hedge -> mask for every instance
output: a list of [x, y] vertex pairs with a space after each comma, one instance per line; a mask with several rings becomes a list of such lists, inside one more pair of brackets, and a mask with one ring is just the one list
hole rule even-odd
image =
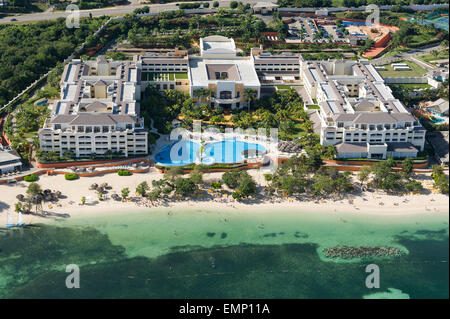
[[128, 176], [132, 175], [131, 171], [126, 169], [119, 169], [117, 172], [119, 176]]
[[31, 182], [33, 182], [37, 180], [37, 176], [34, 174], [29, 174], [31, 175], [24, 176], [24, 181]]
[[[247, 163], [239, 163], [237, 164], [222, 164], [204, 165], [208, 168], [206, 169], [230, 169], [242, 167], [247, 165]], [[181, 167], [183, 169], [188, 170], [192, 170], [196, 168], [194, 167], [199, 166], [196, 164], [189, 164], [191, 165], [178, 166]], [[167, 169], [173, 167], [175, 166], [173, 166], [155, 165], [155, 168], [160, 169]]]
[[77, 174], [73, 173], [66, 173], [65, 175], [65, 179], [68, 180], [74, 180], [79, 178], [79, 176]]

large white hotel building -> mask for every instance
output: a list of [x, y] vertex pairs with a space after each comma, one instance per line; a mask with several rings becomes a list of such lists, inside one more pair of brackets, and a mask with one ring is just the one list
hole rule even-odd
[[[305, 61], [301, 55], [273, 55], [264, 53], [262, 47], [251, 49], [251, 56], [242, 56], [235, 45], [234, 40], [221, 36], [211, 36], [200, 39], [199, 48], [200, 53], [188, 55], [187, 51], [177, 49], [170, 54], [154, 54], [136, 55], [132, 61], [108, 61], [102, 60], [82, 62], [76, 59], [65, 67], [61, 81], [61, 98], [53, 102], [51, 115], [39, 132], [41, 149], [45, 151], [55, 151], [62, 155], [66, 150], [71, 150], [80, 158], [94, 153], [101, 154], [109, 150], [122, 153], [126, 156], [142, 155], [148, 152], [147, 131], [144, 127], [144, 120], [140, 116], [139, 102], [141, 93], [149, 84], [160, 90], [175, 89], [188, 93], [194, 97], [196, 90], [203, 89], [212, 93], [208, 100], [212, 107], [220, 106], [227, 109], [241, 108], [248, 105], [243, 91], [249, 88], [254, 90], [258, 99], [263, 94], [270, 94], [278, 84], [292, 84], [306, 102], [317, 104], [320, 109], [312, 116], [322, 145], [336, 145], [339, 158], [366, 157], [370, 158], [403, 157], [414, 157], [424, 149], [425, 130], [419, 123], [392, 94], [389, 88], [373, 66], [363, 61]], [[204, 102], [200, 96], [199, 102]]]
[[95, 61], [86, 61], [74, 60], [65, 67], [61, 81], [61, 95], [60, 99], [52, 103], [51, 115], [39, 131], [40, 146], [42, 151], [54, 151], [61, 155], [70, 150], [78, 157], [87, 157], [93, 154], [103, 154], [109, 150], [128, 156], [144, 155], [148, 153], [148, 130], [144, 128], [144, 119], [139, 117], [139, 101], [141, 92], [140, 81], [140, 71], [133, 62], [112, 62], [99, 59]]
[[339, 158], [385, 158], [389, 156], [396, 157], [416, 157], [419, 151], [423, 151], [425, 143], [425, 135], [426, 131], [414, 116], [410, 114], [401, 102], [393, 97], [390, 89], [372, 65], [367, 62], [361, 62], [339, 60], [335, 61], [309, 62], [301, 61], [301, 74], [305, 90], [310, 97], [316, 101], [319, 106], [318, 118], [320, 122], [320, 140], [322, 145], [336, 145]]

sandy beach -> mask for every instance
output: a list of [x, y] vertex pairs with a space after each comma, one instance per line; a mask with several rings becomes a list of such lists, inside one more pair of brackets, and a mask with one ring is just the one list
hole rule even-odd
[[[63, 198], [56, 203], [44, 202], [43, 211], [46, 216], [28, 215], [23, 215], [23, 221], [27, 224], [45, 222], [60, 218], [68, 218], [78, 216], [93, 216], [101, 214], [112, 214], [119, 211], [136, 210], [148, 210], [154, 208], [185, 208], [205, 210], [234, 210], [257, 214], [261, 209], [268, 210], [286, 210], [327, 212], [343, 213], [372, 214], [389, 216], [398, 215], [421, 214], [428, 212], [432, 214], [448, 214], [449, 210], [448, 195], [434, 193], [426, 188], [431, 188], [432, 182], [429, 175], [421, 175], [419, 179], [423, 182], [425, 189], [424, 194], [389, 195], [379, 192], [366, 192], [359, 194], [350, 194], [344, 199], [335, 201], [331, 199], [318, 201], [302, 196], [298, 199], [293, 198], [269, 200], [257, 199], [239, 202], [231, 198], [213, 198], [193, 200], [189, 199], [161, 201], [156, 205], [138, 203], [141, 199], [134, 194], [137, 185], [145, 180], [150, 185], [153, 180], [161, 179], [163, 175], [153, 168], [147, 173], [135, 174], [131, 176], [119, 176], [115, 174], [107, 174], [102, 176], [84, 177], [74, 181], [65, 181], [64, 175], [40, 176], [37, 182], [43, 189], [58, 190], [62, 192]], [[18, 201], [15, 196], [25, 193], [28, 183], [22, 181], [17, 183], [0, 185], [0, 228], [6, 224], [8, 210], [10, 212], [14, 222], [17, 218], [14, 212], [14, 204]], [[98, 200], [96, 191], [88, 189], [94, 183], [99, 184], [106, 183], [111, 187], [106, 195], [107, 199], [102, 201]], [[111, 198], [111, 194], [116, 193], [120, 195], [120, 190], [127, 186], [135, 200], [127, 202], [115, 201]], [[249, 171], [259, 185], [265, 185], [263, 174], [258, 169]], [[205, 182], [219, 180], [222, 173], [204, 173]], [[85, 205], [81, 205], [81, 199], [84, 195], [87, 199]]]

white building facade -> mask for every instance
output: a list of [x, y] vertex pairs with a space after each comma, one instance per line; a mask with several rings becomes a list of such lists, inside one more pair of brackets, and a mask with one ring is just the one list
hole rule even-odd
[[401, 102], [393, 97], [390, 89], [372, 65], [366, 62], [344, 61], [333, 61], [309, 62], [303, 61], [301, 69], [301, 73], [306, 91], [319, 106], [320, 132], [320, 140], [322, 145], [336, 145], [339, 158], [354, 158], [365, 157], [370, 158], [403, 157], [416, 157], [419, 152], [424, 150], [425, 138], [426, 131], [415, 117], [408, 112]]
[[148, 131], [144, 126], [144, 119], [139, 117], [139, 101], [141, 93], [140, 80], [140, 69], [132, 62], [113, 62], [99, 59], [95, 61], [82, 62], [78, 60], [74, 60], [65, 67], [61, 82], [61, 99], [53, 102], [51, 115], [39, 131], [40, 146], [42, 151], [52, 151], [57, 153], [61, 156], [71, 153], [78, 157], [87, 157], [95, 155], [101, 155], [109, 151], [126, 157], [148, 154]]

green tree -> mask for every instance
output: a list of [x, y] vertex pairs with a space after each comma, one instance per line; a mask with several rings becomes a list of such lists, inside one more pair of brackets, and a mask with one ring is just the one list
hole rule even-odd
[[362, 166], [357, 175], [359, 182], [360, 180], [361, 186], [362, 188], [364, 185], [369, 179], [372, 172], [372, 168], [369, 166]]
[[175, 181], [175, 192], [179, 194], [185, 196], [193, 195], [198, 188], [196, 184], [192, 179], [188, 178], [180, 178]]
[[410, 158], [405, 158], [402, 162], [402, 171], [408, 176], [410, 176], [413, 172], [413, 160]]
[[326, 159], [334, 159], [337, 154], [337, 151], [335, 146], [334, 145], [330, 145], [326, 147], [323, 154]]
[[18, 202], [14, 204], [16, 205], [15, 206], [14, 211], [17, 213], [22, 212], [23, 209], [22, 204], [23, 203]]
[[127, 188], [123, 188], [121, 191], [122, 199], [126, 199], [129, 195], [130, 191], [129, 188], [125, 187]]
[[239, 180], [241, 173], [239, 170], [231, 170], [226, 172], [222, 175], [222, 179], [225, 184], [230, 188], [232, 189], [236, 188], [239, 184]]
[[411, 179], [407, 181], [405, 185], [405, 189], [410, 192], [418, 192], [422, 190], [423, 188], [422, 184], [421, 182], [416, 180]]
[[248, 104], [248, 110], [250, 113], [250, 109], [253, 105], [253, 101], [257, 98], [257, 91], [251, 88], [245, 88], [244, 91], [244, 98], [247, 100]]
[[175, 178], [179, 176], [184, 174], [184, 170], [180, 167], [170, 167], [169, 170], [168, 168], [164, 174], [164, 177], [169, 179], [173, 181]]
[[256, 184], [252, 177], [247, 174], [245, 174], [241, 176], [239, 180], [239, 184], [237, 190], [243, 198], [250, 196], [256, 192]]
[[36, 196], [42, 192], [40, 185], [37, 183], [33, 182], [31, 183], [30, 183], [26, 191], [27, 194], [31, 196]]
[[136, 188], [136, 194], [137, 192], [140, 196], [144, 197], [146, 196], [146, 192], [149, 190], [149, 186], [147, 182], [146, 181], [142, 181]]

